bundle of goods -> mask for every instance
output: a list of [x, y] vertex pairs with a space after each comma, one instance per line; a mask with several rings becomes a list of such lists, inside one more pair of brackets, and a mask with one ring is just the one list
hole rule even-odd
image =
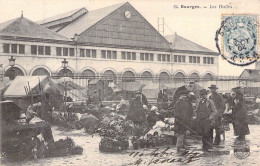
[[67, 111], [69, 112], [80, 113], [84, 113], [84, 109], [85, 111], [87, 106], [82, 102], [83, 103], [72, 103], [67, 106]]
[[82, 127], [83, 125], [83, 127], [85, 131], [85, 132], [90, 133], [92, 134], [98, 124], [99, 119], [93, 115], [91, 114], [86, 113], [84, 114], [80, 117], [79, 123], [80, 123]]
[[173, 129], [174, 131], [174, 118], [165, 118], [165, 120], [163, 121], [157, 121], [156, 123], [148, 133], [143, 136], [139, 137], [133, 137], [132, 140], [133, 148], [135, 149], [142, 148], [147, 147], [145, 148], [160, 146], [166, 145], [175, 144], [176, 140], [176, 137], [172, 136], [174, 135]]
[[97, 105], [91, 104], [89, 104], [84, 111], [84, 113], [92, 114], [93, 115], [99, 119], [102, 119], [103, 116], [110, 113], [111, 111], [112, 110], [105, 108], [107, 107], [100, 107], [100, 109]]
[[157, 132], [154, 132], [153, 136], [152, 134], [146, 134], [145, 136], [137, 137], [133, 137], [132, 140], [133, 149], [144, 148], [157, 147], [159, 146], [170, 145], [172, 141], [171, 138], [167, 136], [162, 134], [162, 135], [159, 136]]
[[60, 140], [49, 144], [47, 150], [44, 151], [44, 156], [47, 157], [58, 157], [71, 155], [75, 155], [82, 154], [83, 150], [83, 148], [79, 146], [76, 146], [74, 142], [71, 138], [67, 137], [66, 139], [60, 139]]
[[247, 120], [249, 124], [260, 124], [260, 109], [256, 109], [248, 111], [248, 115]]
[[131, 133], [132, 130], [131, 123], [125, 121], [125, 117], [117, 114], [115, 113], [110, 113], [112, 114], [105, 115], [100, 123], [100, 127], [97, 131], [101, 137], [101, 141], [99, 145], [99, 147], [100, 151], [107, 152], [118, 152], [127, 149], [129, 146], [128, 141], [128, 137]]
[[61, 130], [64, 129], [70, 130], [73, 129], [81, 129], [83, 126], [79, 123], [79, 119], [76, 114], [72, 113], [68, 113], [68, 114], [61, 112], [57, 114], [52, 116], [51, 124], [53, 125], [57, 125]]
[[25, 137], [17, 137], [5, 140], [6, 141], [2, 142], [1, 149], [1, 156], [9, 161], [21, 161], [26, 159], [30, 159], [34, 158], [35, 152], [35, 148], [37, 148], [39, 141], [40, 140], [36, 138], [38, 137], [33, 137], [30, 135], [29, 135]]

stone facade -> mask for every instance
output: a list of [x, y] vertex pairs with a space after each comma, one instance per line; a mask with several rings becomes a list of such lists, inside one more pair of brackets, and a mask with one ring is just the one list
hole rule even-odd
[[[57, 41], [54, 33], [42, 26], [46, 31], [52, 37], [52, 41], [43, 37], [40, 39], [34, 39], [34, 35], [22, 37], [19, 33], [17, 37], [4, 34], [3, 29], [0, 29], [0, 64], [3, 64], [3, 69], [7, 76], [10, 67], [8, 59], [12, 56], [16, 58], [15, 67], [18, 75], [39, 75], [43, 74], [54, 75], [61, 73], [62, 67], [61, 61], [65, 58], [68, 62], [68, 71], [77, 75], [101, 77], [107, 74], [121, 79], [121, 77], [132, 77], [133, 80], [138, 77], [157, 77], [166, 79], [170, 79], [187, 77], [211, 78], [218, 75], [218, 54], [212, 51], [188, 50], [178, 50], [178, 48], [172, 48], [170, 43], [162, 36], [128, 3], [116, 7], [111, 14], [110, 13], [85, 30], [80, 33], [75, 32], [79, 37], [72, 39], [65, 35], [64, 30], [70, 31], [74, 29], [69, 24], [57, 32]], [[77, 21], [80, 23], [80, 19], [86, 17], [86, 19], [94, 14], [85, 10]], [[131, 18], [125, 18], [125, 11], [131, 11]], [[30, 27], [18, 27], [25, 25], [17, 23], [18, 28], [30, 30]], [[41, 26], [35, 22], [33, 27]], [[62, 35], [69, 40], [60, 39]], [[20, 19], [26, 23], [29, 21]], [[185, 44], [184, 49], [189, 46]], [[23, 35], [23, 30], [20, 34]], [[75, 33], [71, 32], [69, 34]]]

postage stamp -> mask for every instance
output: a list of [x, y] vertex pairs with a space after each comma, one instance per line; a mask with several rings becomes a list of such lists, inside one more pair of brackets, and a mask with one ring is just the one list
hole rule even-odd
[[216, 43], [218, 41], [217, 36], [220, 35], [222, 36], [221, 41], [221, 51], [217, 43], [217, 47], [221, 53], [222, 57], [230, 63], [234, 65], [240, 66], [244, 66], [249, 65], [255, 62], [259, 59], [259, 47], [258, 49], [259, 43], [259, 28], [258, 15], [242, 14], [233, 14], [229, 15], [222, 15], [222, 20], [220, 29], [216, 32]]

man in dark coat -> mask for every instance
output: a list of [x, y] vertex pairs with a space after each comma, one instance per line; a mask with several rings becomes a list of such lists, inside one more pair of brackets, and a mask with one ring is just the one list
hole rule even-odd
[[236, 137], [237, 135], [239, 140], [244, 140], [246, 135], [250, 134], [250, 133], [247, 120], [247, 112], [245, 108], [244, 97], [240, 89], [242, 88], [238, 87], [232, 89], [231, 96], [232, 97], [228, 104], [230, 108], [231, 105], [232, 111], [232, 116], [233, 122], [234, 134]]
[[200, 135], [202, 135], [202, 141], [203, 145], [202, 149], [206, 151], [207, 151], [212, 148], [212, 144], [211, 140], [210, 131], [214, 123], [214, 120], [217, 113], [217, 110], [212, 100], [211, 99], [207, 99], [207, 93], [206, 89], [202, 89], [199, 91], [200, 99], [198, 102], [196, 110], [196, 119], [198, 123], [198, 126]]
[[217, 114], [215, 118], [215, 122], [214, 129], [213, 127], [210, 131], [212, 142], [213, 140], [213, 131], [215, 128], [216, 133], [215, 140], [214, 139], [214, 144], [219, 145], [221, 140], [220, 141], [221, 127], [221, 121], [222, 115], [225, 109], [225, 104], [223, 98], [220, 94], [218, 94], [216, 90], [218, 89], [216, 85], [211, 85], [211, 86], [207, 88], [209, 88], [211, 92], [211, 95], [208, 97], [214, 102], [214, 106], [215, 104], [217, 110]]
[[143, 93], [142, 94], [140, 90], [139, 92], [141, 93], [141, 100], [144, 106], [145, 104], [148, 108], [148, 101], [146, 97]]
[[141, 125], [145, 123], [146, 121], [145, 113], [143, 107], [143, 103], [141, 98], [142, 94], [140, 91], [136, 91], [135, 94], [135, 98], [133, 98], [130, 102], [129, 109], [127, 115], [127, 119], [133, 121], [133, 123], [138, 124], [136, 125]]
[[92, 96], [90, 97], [94, 104], [97, 105], [101, 104], [101, 100], [97, 91], [95, 90]]
[[188, 92], [184, 90], [179, 93], [180, 95], [179, 99], [176, 101], [174, 113], [175, 119], [175, 125], [174, 123], [175, 132], [177, 135], [177, 142], [176, 147], [177, 145], [177, 151], [181, 151], [185, 150], [184, 144], [185, 142], [185, 135], [187, 130], [189, 130], [189, 123], [191, 119], [193, 112], [192, 106], [189, 100], [186, 99], [188, 94]]
[[173, 98], [173, 100], [168, 107], [168, 109], [174, 108], [175, 103], [176, 103], [180, 96], [180, 93], [183, 91], [187, 91], [187, 90], [186, 86], [182, 86], [178, 88], [175, 92]]

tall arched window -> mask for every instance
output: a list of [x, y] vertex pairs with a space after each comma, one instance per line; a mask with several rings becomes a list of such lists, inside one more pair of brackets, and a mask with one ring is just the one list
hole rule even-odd
[[146, 71], [141, 74], [141, 79], [146, 80], [152, 80], [152, 74], [150, 72]]
[[122, 77], [122, 81], [125, 82], [134, 82], [135, 80], [135, 74], [131, 71], [127, 71], [123, 73]]
[[111, 70], [106, 70], [103, 74], [102, 76], [102, 80], [106, 80], [116, 82], [117, 77], [115, 73]]
[[73, 77], [74, 75], [72, 71], [68, 69], [63, 70], [65, 69], [63, 69], [58, 72], [58, 76], [63, 77]]
[[95, 74], [92, 70], [88, 69], [84, 70], [81, 74], [81, 76], [83, 76], [90, 80], [90, 81], [94, 79], [95, 78]]
[[204, 80], [213, 80], [213, 78], [212, 74], [208, 73], [204, 76]]
[[45, 75], [50, 76], [50, 74], [46, 69], [42, 68], [37, 68], [37, 69], [33, 71], [32, 76], [40, 76]]
[[161, 72], [159, 75], [159, 81], [164, 81], [162, 82], [169, 81], [170, 81], [170, 75], [166, 72]]
[[190, 81], [196, 82], [200, 80], [198, 79], [200, 79], [198, 74], [196, 73], [192, 73], [190, 76]]
[[17, 76], [24, 76], [25, 74], [24, 73], [20, 68], [16, 67], [12, 67], [8, 69], [5, 73], [5, 77], [9, 77], [11, 80], [15, 78]]
[[179, 73], [176, 73], [174, 77], [174, 81], [184, 81], [185, 79], [185, 75], [181, 72], [177, 72]]

